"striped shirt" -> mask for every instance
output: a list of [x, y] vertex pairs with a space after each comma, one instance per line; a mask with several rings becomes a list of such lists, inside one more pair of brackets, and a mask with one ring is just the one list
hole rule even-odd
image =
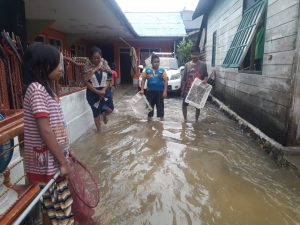
[[49, 118], [51, 128], [59, 145], [66, 155], [69, 149], [68, 139], [62, 112], [59, 101], [50, 96], [45, 87], [37, 82], [34, 82], [29, 85], [26, 92], [24, 100], [24, 145], [25, 149], [24, 158], [25, 168], [28, 179], [32, 182], [48, 182], [59, 169], [59, 163], [43, 141], [40, 134], [37, 123], [37, 118], [45, 117]]

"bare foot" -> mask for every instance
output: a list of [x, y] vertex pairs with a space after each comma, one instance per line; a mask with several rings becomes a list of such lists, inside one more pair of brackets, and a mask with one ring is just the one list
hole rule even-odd
[[107, 124], [108, 121], [106, 113], [104, 111], [103, 116], [103, 120], [104, 124]]

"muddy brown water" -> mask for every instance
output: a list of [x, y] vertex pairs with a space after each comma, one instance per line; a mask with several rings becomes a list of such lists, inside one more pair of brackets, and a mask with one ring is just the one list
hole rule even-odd
[[161, 122], [157, 120], [150, 122], [135, 117], [130, 108], [129, 101], [133, 93], [127, 93], [115, 102], [116, 110], [109, 118], [109, 123], [102, 127], [101, 133], [96, 133], [93, 128], [77, 141], [73, 146], [78, 157], [91, 168], [99, 180], [101, 191], [101, 199], [96, 214], [101, 217], [104, 225], [199, 225], [204, 224], [271, 225], [300, 224], [300, 184], [299, 179], [291, 170], [280, 167], [267, 155], [261, 151], [258, 143], [240, 130], [237, 124], [226, 117], [214, 106], [209, 104], [202, 110], [199, 123], [193, 123], [194, 115], [194, 110], [189, 109], [189, 123], [183, 123], [181, 112], [181, 99], [174, 97], [165, 100], [165, 121]]

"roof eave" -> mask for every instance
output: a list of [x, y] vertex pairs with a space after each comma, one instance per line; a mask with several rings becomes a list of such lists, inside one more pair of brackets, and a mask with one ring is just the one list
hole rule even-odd
[[192, 17], [193, 20], [205, 14], [208, 14], [210, 12], [214, 5], [217, 1], [218, 0], [199, 0], [198, 4]]
[[139, 35], [140, 38], [179, 38], [188, 37], [187, 33], [186, 35], [182, 35], [178, 36], [179, 35], [173, 36], [143, 36]]
[[133, 28], [131, 24], [129, 22], [125, 15], [119, 6], [116, 2], [115, 0], [105, 0], [105, 1], [109, 7], [110, 7], [112, 11], [116, 13], [116, 16], [121, 23], [126, 27], [133, 36], [134, 38], [138, 38], [140, 37]]

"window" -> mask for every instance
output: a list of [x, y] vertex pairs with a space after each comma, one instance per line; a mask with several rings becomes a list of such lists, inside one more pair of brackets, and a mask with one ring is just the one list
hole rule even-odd
[[86, 54], [86, 50], [85, 46], [80, 46], [80, 49], [79, 56], [84, 57]]
[[255, 2], [258, 0], [244, 0], [243, 3], [243, 10], [245, 11], [255, 4]]
[[53, 38], [52, 37], [49, 41], [49, 44], [56, 47], [60, 50], [62, 50], [62, 44], [61, 40]]
[[145, 59], [146, 59], [154, 52], [160, 52], [160, 49], [156, 48], [150, 48], [152, 49], [148, 48], [150, 49], [146, 48], [141, 48], [140, 51], [140, 64], [144, 65], [145, 67]]
[[81, 55], [81, 47], [79, 46], [77, 46], [76, 52], [76, 56], [80, 57]]
[[35, 42], [39, 42], [44, 43], [45, 41], [45, 40], [44, 36], [40, 35], [38, 35], [34, 40]]
[[72, 45], [70, 48], [71, 53], [73, 56], [80, 57], [85, 57], [86, 55], [86, 47], [81, 45]]
[[72, 56], [76, 56], [76, 46], [74, 45], [73, 44], [70, 48], [71, 54]]
[[216, 30], [213, 34], [213, 38], [212, 49], [212, 61], [211, 63], [212, 67], [215, 67], [215, 63], [216, 51], [216, 42], [217, 36], [217, 32]]
[[258, 65], [254, 65], [262, 62], [263, 49], [265, 24], [264, 23], [264, 15], [266, 4], [266, 0], [258, 0], [254, 5], [244, 12], [241, 22], [235, 35], [228, 51], [224, 60], [223, 65], [225, 67], [235, 68], [239, 68], [243, 70], [261, 70]]
[[128, 48], [120, 48], [120, 54], [130, 54], [130, 49]]

